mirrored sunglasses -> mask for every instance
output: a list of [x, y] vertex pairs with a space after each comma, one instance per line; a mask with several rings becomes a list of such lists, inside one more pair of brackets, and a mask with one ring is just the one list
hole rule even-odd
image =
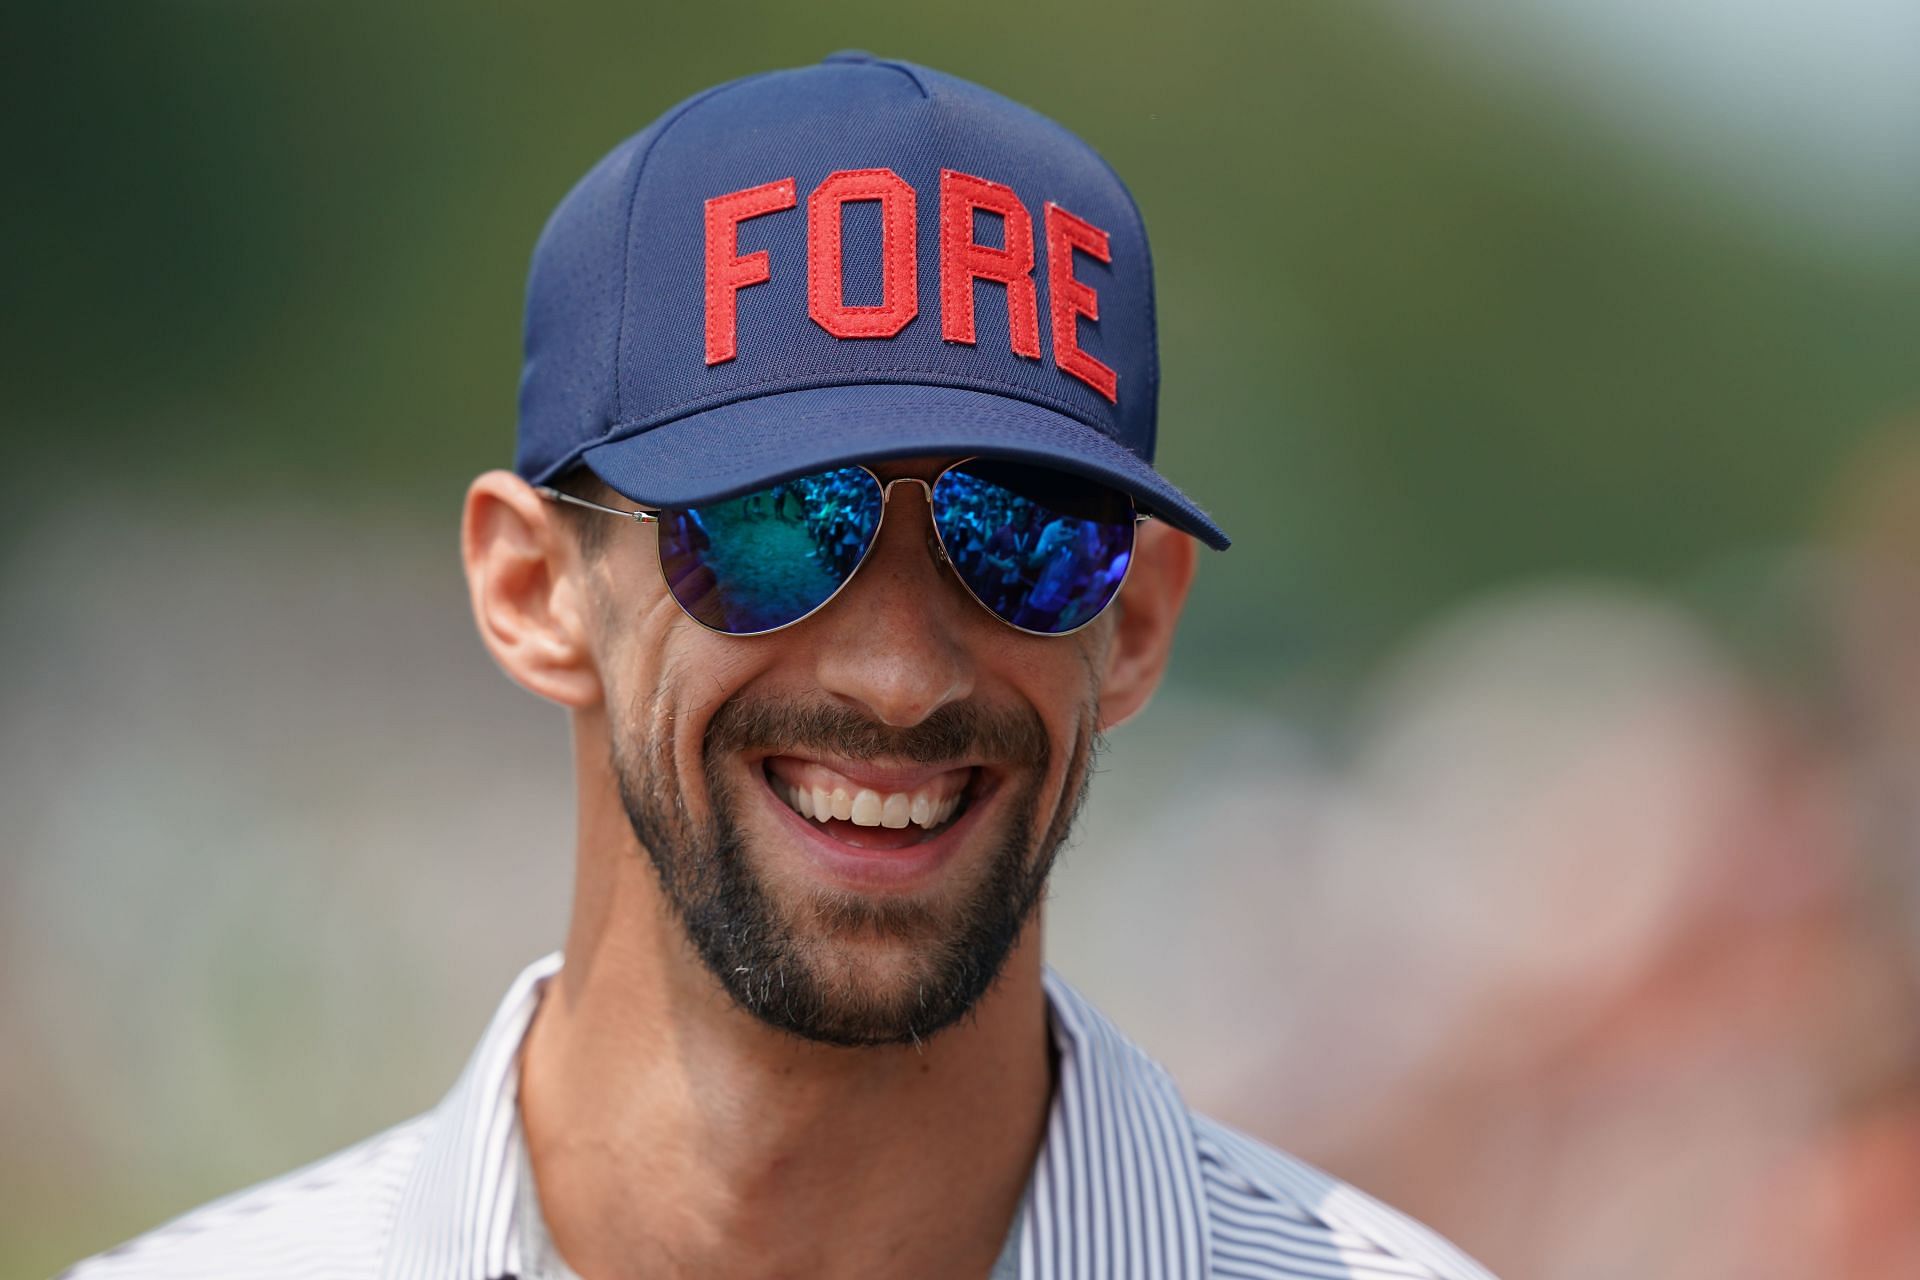
[[1005, 460], [969, 458], [948, 466], [931, 482], [910, 478], [883, 481], [864, 465], [849, 465], [791, 479], [750, 493], [691, 506], [633, 511], [607, 507], [543, 486], [538, 491], [546, 498], [658, 526], [659, 562], [670, 592], [683, 611], [708, 629], [736, 636], [762, 635], [793, 625], [819, 610], [845, 587], [873, 549], [893, 487], [906, 483], [926, 490], [938, 552], [973, 598], [1002, 621], [1024, 633], [1065, 636], [1091, 623], [1117, 595], [1131, 564], [1139, 515], [1128, 494], [1053, 468]]

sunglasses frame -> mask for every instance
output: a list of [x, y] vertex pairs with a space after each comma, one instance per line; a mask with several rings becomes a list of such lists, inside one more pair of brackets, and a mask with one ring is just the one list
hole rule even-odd
[[[933, 489], [948, 473], [975, 461], [994, 460], [984, 455], [971, 455], [945, 466], [930, 481], [908, 476], [885, 481], [865, 463], [850, 463], [803, 474], [817, 474], [854, 467], [866, 472], [880, 489], [882, 509], [873, 534], [855, 564], [826, 598], [802, 615], [780, 625], [756, 631], [738, 632], [711, 626], [693, 614], [669, 588], [668, 593], [684, 615], [709, 632], [738, 639], [770, 635], [795, 626], [823, 610], [844, 591], [862, 569], [882, 535], [894, 486], [904, 484], [919, 486], [925, 493], [932, 536], [931, 547], [939, 564], [946, 567], [968, 596], [996, 621], [1019, 633], [1046, 638], [1069, 637], [1095, 622], [1119, 596], [1131, 574], [1137, 546], [1137, 526], [1153, 517], [1139, 510], [1131, 495], [1114, 488], [1133, 511], [1135, 537], [1122, 578], [1105, 604], [1082, 622], [1065, 631], [1038, 631], [1012, 623], [989, 606], [959, 572], [948, 551], [933, 510]], [[623, 518], [638, 524], [659, 524], [662, 508], [624, 509], [602, 505], [544, 485], [533, 487], [545, 499]], [[656, 537], [656, 560], [665, 578], [664, 552]], [[695, 509], [700, 503], [683, 509]]]

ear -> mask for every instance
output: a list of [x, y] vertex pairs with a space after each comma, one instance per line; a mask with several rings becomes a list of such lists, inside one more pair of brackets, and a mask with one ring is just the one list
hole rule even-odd
[[580, 709], [600, 702], [602, 691], [589, 631], [588, 575], [570, 531], [562, 525], [550, 503], [519, 477], [501, 469], [480, 474], [467, 490], [461, 526], [461, 549], [476, 625], [489, 653], [510, 678], [531, 692], [569, 708]]
[[1170, 655], [1176, 626], [1196, 568], [1196, 545], [1190, 537], [1155, 519], [1138, 526], [1133, 560], [1116, 604], [1117, 618], [1107, 656], [1101, 689], [1099, 728], [1103, 731], [1119, 725], [1143, 708], [1162, 678]]

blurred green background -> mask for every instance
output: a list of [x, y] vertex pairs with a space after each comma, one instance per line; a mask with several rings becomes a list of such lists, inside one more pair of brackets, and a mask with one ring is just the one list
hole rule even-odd
[[[1826, 476], [1862, 436], [1920, 392], [1920, 192], [1913, 118], [1863, 121], [1863, 137], [1795, 137], [1758, 106], [1656, 82], [1712, 75], [1614, 34], [1617, 83], [1578, 93], [1584, 29], [1527, 39], [1548, 18], [1416, 16], [1407, 5], [1250, 3], [983, 7], [965, 15], [887, 5], [740, 4], [720, 16], [691, 5], [191, 4], [27, 7], [11, 20], [9, 401], [8, 521], [16, 525], [78, 484], [298, 495], [451, 512], [467, 475], [510, 458], [524, 266], [545, 214], [594, 159], [671, 103], [717, 80], [855, 45], [933, 63], [1034, 105], [1088, 137], [1127, 178], [1147, 216], [1158, 262], [1164, 347], [1163, 466], [1211, 506], [1241, 545], [1201, 579], [1187, 671], [1270, 694], [1307, 666], [1348, 666], [1460, 593], [1513, 576], [1569, 567], [1663, 580], [1731, 550], [1793, 537]], [[1808, 102], [1849, 88], [1762, 62], [1760, 90]], [[1613, 22], [1622, 28], [1659, 10], [1629, 5]]]
[[[388, 616], [432, 580], [433, 634], [463, 642], [452, 530], [466, 480], [511, 459], [525, 263], [546, 214], [596, 158], [680, 98], [720, 80], [853, 46], [933, 64], [1039, 108], [1090, 140], [1130, 183], [1154, 238], [1164, 370], [1160, 465], [1236, 538], [1232, 552], [1205, 560], [1168, 695], [1175, 706], [1235, 704], [1334, 754], [1381, 662], [1460, 603], [1517, 581], [1600, 579], [1690, 602], [1706, 630], [1741, 653], [1792, 645], [1767, 603], [1741, 594], [1742, 566], [1814, 538], [1864, 451], [1920, 411], [1920, 122], [1914, 14], [1871, 0], [1785, 13], [1741, 6], [1317, 3], [812, 5], [745, 0], [731, 5], [220, 3], [11, 6], [6, 24], [5, 387], [0, 556], [7, 570], [8, 844], [0, 885], [14, 896], [7, 1018], [54, 1043], [98, 1001], [144, 1002], [141, 983], [185, 980], [74, 905], [146, 884], [105, 868], [48, 891], [58, 837], [45, 785], [129, 787], [128, 858], [156, 857], [167, 787], [100, 753], [129, 730], [107, 669], [142, 662], [152, 687], [198, 688], [201, 633], [146, 622], [154, 600], [236, 629], [261, 682], [310, 683], [320, 719], [328, 682], [295, 629], [243, 638], [274, 607], [364, 611], [348, 647], [377, 668]], [[43, 1090], [74, 1063], [139, 1076], [143, 1056], [111, 1030], [19, 1057], [0, 1079], [0, 1273], [39, 1275], [248, 1177], [266, 1175], [432, 1100], [511, 967], [490, 968], [434, 1050], [409, 1066], [351, 1056], [325, 1066], [335, 1084], [399, 1069], [408, 1087], [314, 1103], [311, 1031], [332, 1005], [303, 960], [275, 969], [272, 916], [234, 927], [250, 972], [217, 1026], [295, 1037], [220, 1068], [170, 1057], [177, 1087], [47, 1104]], [[263, 1060], [289, 1075], [250, 1114], [317, 1104], [323, 1117], [287, 1136], [226, 1134], [180, 1114], [136, 1158], [114, 1140], [187, 1095], [223, 1113]], [[323, 797], [355, 763], [300, 747], [299, 817], [257, 820], [268, 843], [307, 823], [323, 861], [355, 837]], [[350, 552], [322, 583], [279, 579], [288, 521]], [[116, 630], [125, 648], [83, 663], [39, 610], [67, 607], [74, 583], [103, 596], [63, 625]], [[334, 962], [378, 968], [354, 942], [353, 894], [325, 880]], [[63, 966], [71, 940], [96, 966], [56, 1007], [18, 989]], [[434, 739], [384, 738], [395, 788]], [[248, 739], [259, 753], [295, 749], [303, 729], [283, 720]], [[46, 690], [102, 702], [83, 735]], [[190, 704], [154, 703], [150, 735], [179, 733]], [[364, 591], [354, 563], [419, 566]], [[387, 733], [386, 722], [341, 726], [343, 744]], [[453, 911], [426, 893], [409, 911]]]

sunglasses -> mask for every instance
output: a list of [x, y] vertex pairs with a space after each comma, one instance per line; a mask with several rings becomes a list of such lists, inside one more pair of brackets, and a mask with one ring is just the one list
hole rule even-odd
[[825, 606], [848, 584], [874, 546], [893, 487], [906, 483], [924, 489], [931, 510], [936, 552], [976, 601], [1009, 626], [1033, 635], [1065, 636], [1091, 623], [1117, 595], [1131, 563], [1139, 515], [1129, 495], [1065, 472], [1013, 461], [969, 457], [946, 467], [931, 483], [914, 477], [883, 481], [864, 465], [848, 465], [800, 477], [743, 495], [690, 506], [633, 511], [604, 506], [545, 486], [537, 490], [544, 498], [658, 526], [659, 561], [670, 592], [685, 614], [710, 630], [736, 636], [762, 635], [792, 626]]

